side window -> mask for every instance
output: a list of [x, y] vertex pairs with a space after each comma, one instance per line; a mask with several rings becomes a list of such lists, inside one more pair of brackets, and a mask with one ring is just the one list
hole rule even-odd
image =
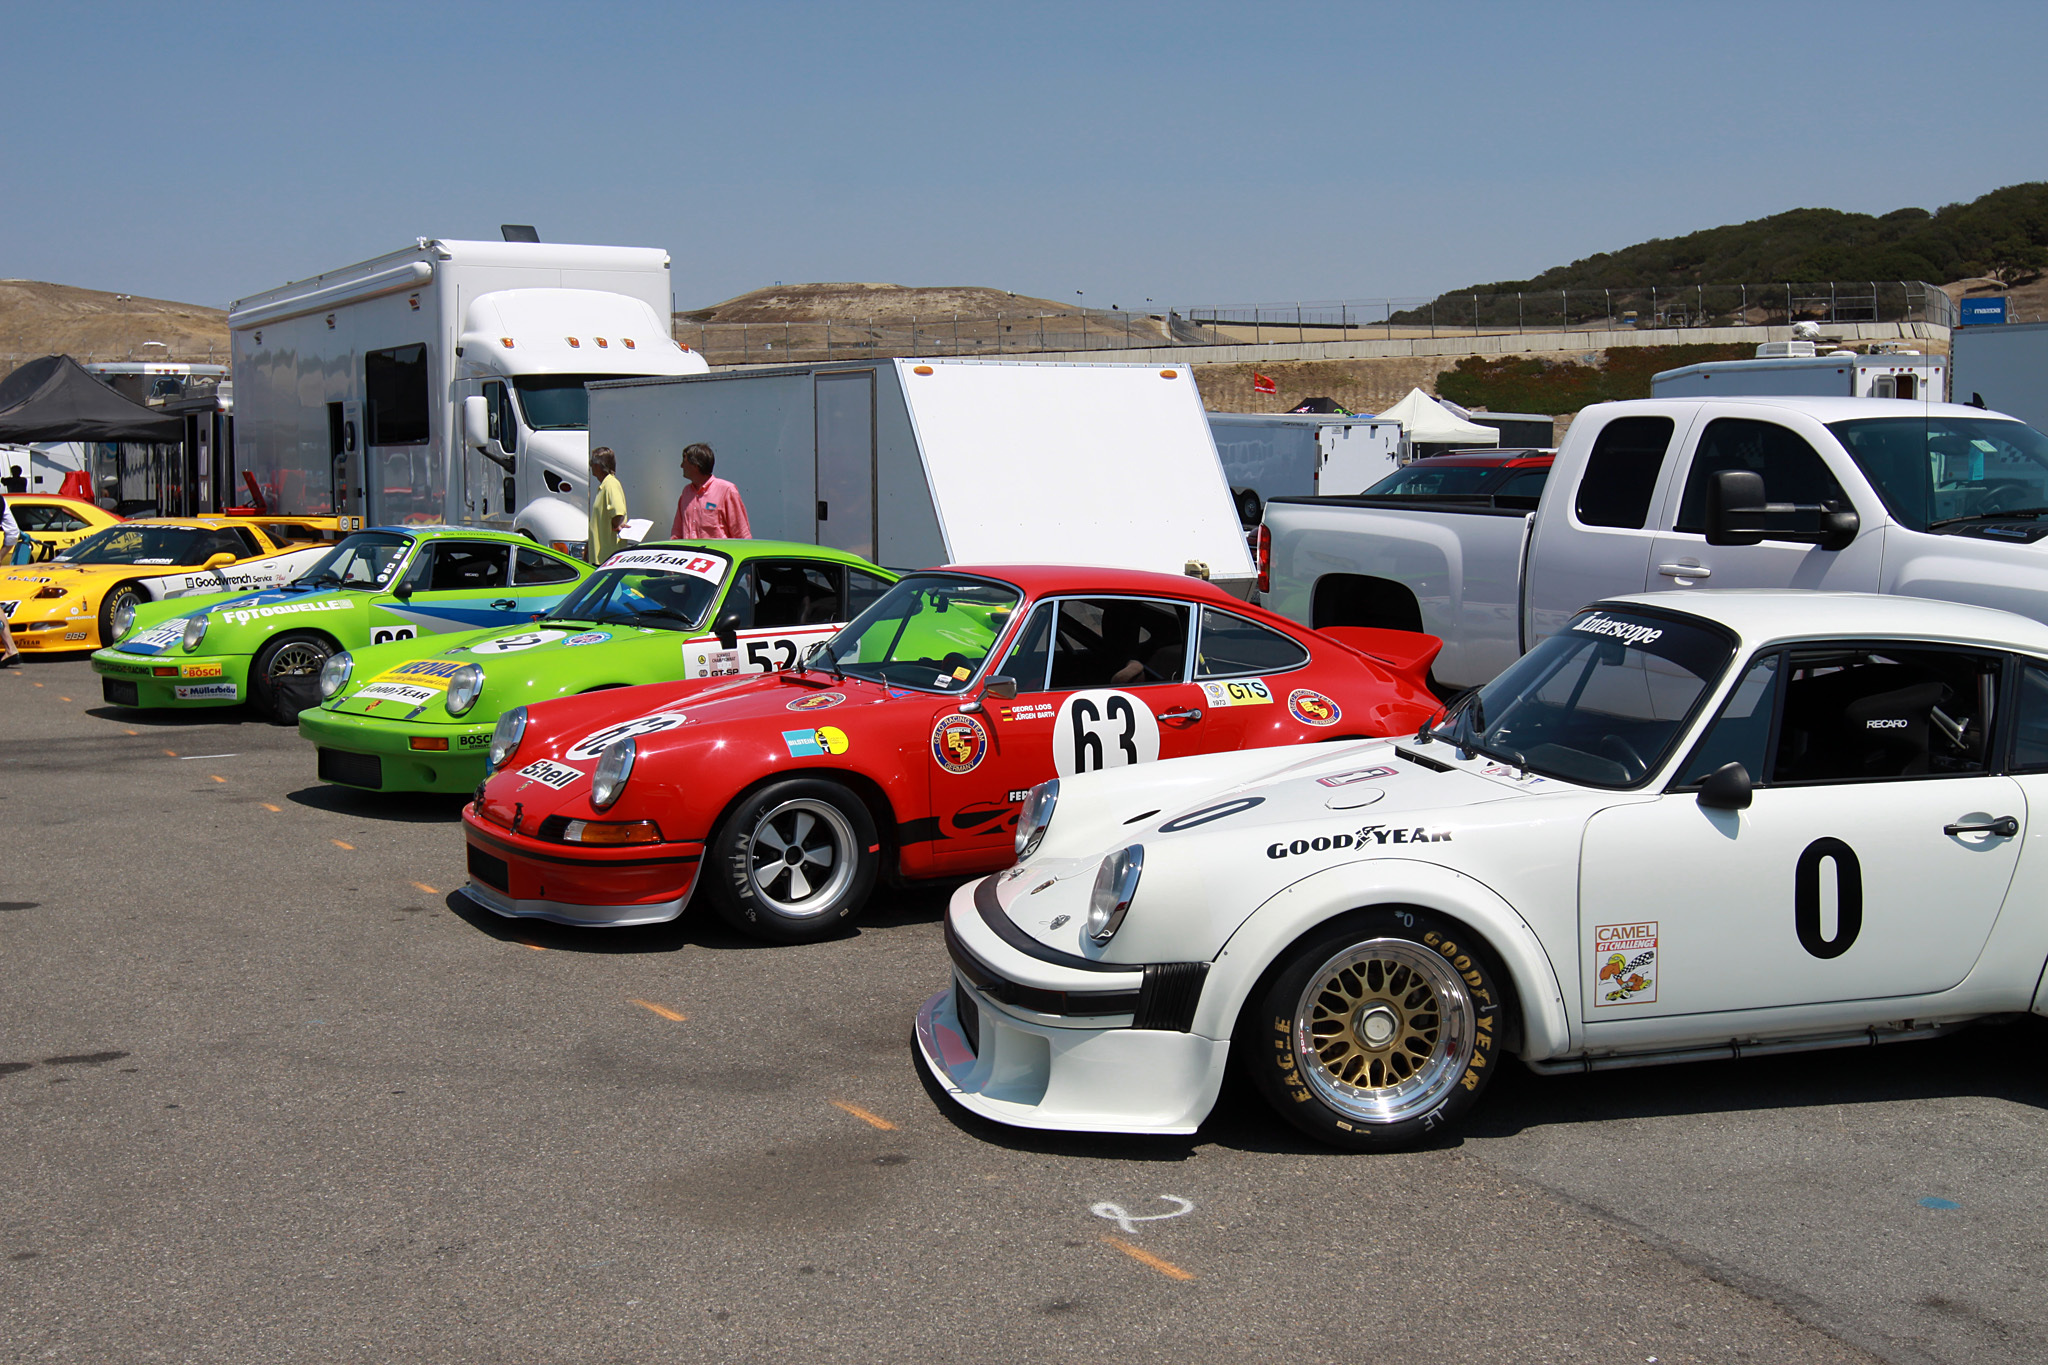
[[756, 561], [754, 565], [753, 624], [759, 628], [787, 628], [846, 619], [838, 614], [842, 595], [835, 580], [840, 576], [832, 566], [783, 561]]
[[435, 542], [431, 547], [433, 556], [425, 589], [432, 591], [450, 591], [498, 587], [506, 584], [510, 545], [503, 542], [466, 542], [446, 540]]
[[1740, 762], [1753, 782], [1761, 782], [1766, 775], [1770, 726], [1774, 712], [1781, 657], [1774, 652], [1755, 660], [1732, 692], [1708, 732], [1683, 767], [1678, 789], [1695, 788], [1710, 774], [1730, 762]]
[[364, 352], [364, 374], [369, 426], [368, 444], [378, 446], [426, 444], [430, 438], [428, 365], [424, 343]]
[[1774, 517], [1775, 529], [1788, 532], [1817, 532], [1824, 507], [1839, 510], [1849, 507], [1845, 494], [1817, 452], [1796, 433], [1775, 423], [1745, 419], [1721, 418], [1709, 423], [1699, 442], [1688, 475], [1675, 530], [1703, 535], [1705, 528], [1705, 506], [1713, 474], [1723, 470], [1751, 470], [1762, 474], [1768, 499], [1775, 503], [1792, 503], [1807, 509]]
[[1309, 651], [1282, 633], [1213, 607], [1203, 607], [1195, 673], [1196, 679], [1219, 678], [1256, 673], [1276, 673], [1299, 667], [1308, 661]]
[[1051, 686], [1058, 690], [1097, 687], [1121, 687], [1180, 682], [1184, 679], [1189, 610], [1186, 605], [1132, 598], [1069, 599], [1060, 604], [1053, 647]]
[[2010, 766], [2013, 772], [2048, 772], [2048, 666], [2029, 662], [2021, 665], [2013, 719], [2014, 734]]
[[515, 583], [522, 586], [546, 584], [569, 581], [576, 577], [577, 570], [565, 562], [536, 549], [518, 548], [515, 564]]
[[1539, 498], [1550, 471], [1544, 468], [1516, 471], [1494, 491], [1496, 496]]
[[1646, 523], [1652, 495], [1676, 426], [1668, 416], [1623, 417], [1607, 424], [1597, 436], [1576, 493], [1575, 514], [1583, 525], [1641, 530]]
[[857, 569], [848, 569], [847, 574], [849, 599], [846, 619], [851, 620], [879, 600], [893, 586], [885, 580]]
[[14, 508], [15, 519], [23, 531], [46, 531], [62, 529], [56, 523], [60, 513], [60, 509], [44, 506], [25, 505]]
[[1947, 650], [1845, 648], [1793, 652], [1785, 667], [1783, 715], [1770, 780], [1773, 784], [1846, 781], [1985, 772], [2000, 665], [1999, 656]]
[[1013, 678], [1017, 683], [1020, 694], [1048, 690], [1049, 639], [1057, 604], [1048, 602], [1039, 605], [1019, 635], [998, 673]]
[[243, 527], [231, 527], [221, 533], [220, 543], [207, 553], [227, 552], [242, 557], [266, 553], [268, 548], [261, 543], [255, 534]]
[[483, 385], [483, 394], [489, 410], [487, 432], [507, 453], [516, 453], [518, 425], [513, 412], [511, 398], [505, 383], [493, 381]]

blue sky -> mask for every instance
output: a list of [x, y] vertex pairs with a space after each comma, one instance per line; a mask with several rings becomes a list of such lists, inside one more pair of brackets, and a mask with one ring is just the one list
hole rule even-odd
[[1235, 304], [1412, 295], [1528, 273], [1599, 250], [1807, 205], [1873, 212], [1967, 200], [1999, 185], [2048, 177], [2042, 146], [2048, 5], [1971, 3], [1291, 4], [434, 4], [83, 4], [10, 7], [0, 65], [0, 274], [213, 304], [429, 237], [495, 237], [500, 222], [533, 222], [548, 240], [664, 246], [673, 253], [679, 306], [706, 304], [780, 279], [979, 285], [1104, 306]]

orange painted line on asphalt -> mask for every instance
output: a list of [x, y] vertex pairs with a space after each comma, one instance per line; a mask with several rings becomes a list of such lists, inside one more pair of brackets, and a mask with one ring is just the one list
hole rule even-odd
[[329, 841], [337, 847], [349, 851], [355, 851], [355, 846], [337, 839]]
[[162, 752], [167, 756], [176, 757], [178, 756], [175, 750], [165, 749]]
[[546, 948], [542, 945], [521, 941], [514, 941], [520, 943], [520, 945], [535, 951], [546, 951]]
[[862, 1108], [841, 1100], [831, 1100], [834, 1106], [882, 1131], [896, 1131], [896, 1125]]
[[137, 731], [130, 729], [124, 731], [124, 733], [130, 736], [135, 736], [139, 734]]
[[60, 701], [70, 703], [73, 699], [67, 696], [60, 696]]
[[1104, 1233], [1102, 1240], [1137, 1261], [1174, 1280], [1185, 1281], [1194, 1279], [1195, 1275], [1120, 1238]]
[[676, 1022], [687, 1022], [687, 1016], [662, 1005], [636, 998], [629, 998], [629, 1002], [642, 1007], [669, 1021]]
[[422, 882], [416, 882], [411, 883], [416, 888], [430, 895], [437, 895], [441, 894], [433, 887]]
[[275, 813], [281, 813], [281, 807], [268, 803], [259, 803], [268, 811]]
[[36, 682], [32, 684], [35, 688], [40, 688], [44, 687], [44, 684], [40, 682]]
[[227, 780], [223, 777], [216, 775], [209, 775], [214, 782], [226, 784]]

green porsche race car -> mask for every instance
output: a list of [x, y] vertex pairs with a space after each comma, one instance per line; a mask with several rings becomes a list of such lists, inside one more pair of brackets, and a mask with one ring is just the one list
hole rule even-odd
[[348, 535], [291, 581], [275, 589], [189, 596], [119, 610], [114, 624], [116, 642], [91, 656], [107, 703], [140, 708], [227, 706], [247, 701], [287, 723], [320, 699], [316, 684], [324, 664], [341, 651], [493, 626], [523, 625], [556, 604], [590, 572], [588, 566], [517, 534], [470, 528], [406, 526], [371, 529]]
[[484, 779], [493, 729], [501, 713], [527, 703], [628, 685], [712, 678], [788, 668], [885, 593], [897, 576], [851, 554], [810, 544], [748, 540], [655, 543], [619, 552], [544, 617], [510, 629], [372, 647], [327, 659], [319, 682], [325, 701], [299, 716], [300, 733], [316, 744], [320, 779], [368, 790], [468, 792]]

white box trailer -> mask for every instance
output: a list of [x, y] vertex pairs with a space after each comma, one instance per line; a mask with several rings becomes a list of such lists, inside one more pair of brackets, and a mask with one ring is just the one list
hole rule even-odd
[[1821, 396], [1894, 398], [1940, 402], [1948, 400], [1948, 358], [1910, 352], [1864, 355], [1848, 352], [1816, 353], [1812, 343], [1793, 341], [1760, 345], [1758, 359], [1708, 362], [1657, 373], [1652, 377], [1652, 398], [1712, 398], [1720, 396]]
[[1225, 590], [1248, 594], [1255, 574], [1192, 374], [1178, 366], [909, 358], [727, 371], [700, 376], [591, 383], [591, 440], [615, 450], [632, 517], [650, 517], [656, 539], [668, 534], [684, 484], [679, 452], [696, 441], [713, 447], [717, 475], [739, 486], [755, 536], [835, 546], [901, 569], [949, 563], [1064, 563], [1181, 573], [1198, 561]]
[[630, 375], [702, 373], [706, 362], [670, 339], [670, 259], [659, 248], [422, 239], [398, 251], [233, 302], [229, 315], [236, 400], [235, 472], [252, 471], [277, 511], [361, 516], [369, 525], [427, 521], [518, 529], [546, 542], [581, 541], [587, 528], [587, 379]]
[[1356, 493], [1399, 468], [1401, 429], [1399, 423], [1346, 414], [1277, 414], [1210, 412], [1208, 418], [1219, 459], [1246, 525], [1256, 525], [1264, 499], [1335, 492]]
[[2048, 430], [2048, 323], [1967, 326], [1955, 329], [1951, 337], [1953, 392], [1956, 400], [2014, 416], [2039, 430]]

